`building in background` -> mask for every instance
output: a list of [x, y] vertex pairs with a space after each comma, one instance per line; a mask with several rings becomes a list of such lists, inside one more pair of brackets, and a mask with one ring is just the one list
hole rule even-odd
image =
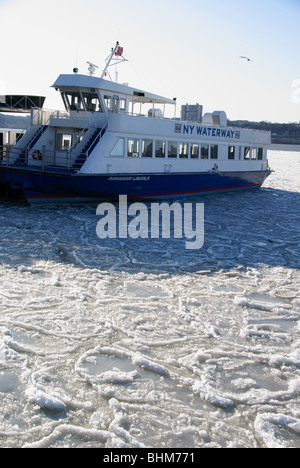
[[202, 122], [202, 120], [203, 106], [197, 103], [198, 104], [193, 105], [185, 104], [187, 105], [182, 105], [181, 110], [181, 120], [186, 121]]

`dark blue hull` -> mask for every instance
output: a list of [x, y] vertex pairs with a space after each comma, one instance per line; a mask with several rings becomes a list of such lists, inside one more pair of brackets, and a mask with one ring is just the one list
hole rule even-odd
[[120, 194], [133, 198], [157, 199], [193, 196], [200, 194], [255, 188], [259, 188], [270, 174], [270, 171], [244, 172], [175, 173], [161, 174], [111, 174], [103, 175], [59, 173], [36, 171], [25, 169], [0, 167], [1, 183], [9, 185], [10, 189], [21, 189], [30, 204], [51, 202], [101, 200], [118, 198]]

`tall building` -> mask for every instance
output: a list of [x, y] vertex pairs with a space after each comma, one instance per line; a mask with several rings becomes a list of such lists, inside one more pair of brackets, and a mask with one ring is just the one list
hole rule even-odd
[[181, 120], [187, 121], [202, 122], [202, 118], [203, 106], [198, 104], [193, 105], [185, 104], [187, 105], [182, 105], [181, 110]]

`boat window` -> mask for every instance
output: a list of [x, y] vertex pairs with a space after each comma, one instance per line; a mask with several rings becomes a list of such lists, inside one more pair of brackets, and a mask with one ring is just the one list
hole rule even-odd
[[124, 138], [119, 138], [119, 139], [112, 150], [110, 154], [110, 156], [124, 156]]
[[198, 159], [199, 157], [199, 145], [197, 144], [191, 143], [191, 158]]
[[251, 157], [252, 160], [256, 160], [257, 158], [257, 148], [252, 148]]
[[155, 156], [160, 158], [164, 158], [166, 154], [166, 145], [165, 141], [156, 141], [155, 144]]
[[248, 159], [246, 160], [250, 159], [250, 154], [251, 150], [250, 147], [245, 147], [244, 150], [244, 159]]
[[119, 109], [119, 106], [120, 100], [118, 95], [113, 95], [112, 102], [112, 112], [117, 113], [118, 113]]
[[86, 108], [87, 111], [96, 112], [102, 112], [102, 111], [98, 96], [96, 93], [89, 93], [83, 92], [85, 93], [82, 93]]
[[233, 146], [229, 146], [228, 149], [228, 159], [230, 160], [234, 160], [235, 158], [235, 147]]
[[84, 110], [84, 108], [82, 100], [79, 92], [64, 92], [66, 93], [62, 93], [63, 97], [63, 99], [69, 110], [73, 110], [78, 111]]
[[218, 159], [218, 145], [211, 145], [211, 159]]
[[168, 142], [168, 157], [171, 158], [177, 158], [177, 142]]
[[126, 109], [126, 99], [124, 98], [120, 98], [120, 104], [119, 109], [125, 111]]
[[56, 147], [57, 151], [67, 151], [71, 148], [72, 144], [72, 134], [59, 133], [58, 135], [57, 133], [57, 143]]
[[128, 156], [131, 157], [139, 157], [139, 140], [137, 139], [128, 139]]
[[110, 110], [112, 106], [112, 100], [111, 96], [105, 95], [104, 96], [105, 104], [107, 109]]
[[258, 160], [263, 160], [263, 148], [258, 148]]
[[209, 145], [207, 144], [202, 144], [201, 147], [201, 159], [208, 159], [209, 157]]
[[188, 143], [179, 143], [179, 157], [182, 158], [188, 158], [189, 154], [189, 147]]
[[153, 145], [153, 141], [151, 140], [142, 140], [142, 157], [152, 157]]

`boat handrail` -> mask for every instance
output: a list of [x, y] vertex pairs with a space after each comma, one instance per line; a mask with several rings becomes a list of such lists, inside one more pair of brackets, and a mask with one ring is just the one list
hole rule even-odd
[[83, 128], [79, 135], [78, 135], [76, 139], [70, 148], [69, 147], [68, 153], [72, 153], [73, 150], [77, 147], [81, 140], [81, 137], [87, 132], [89, 128], [88, 127], [84, 127], [86, 128]]
[[108, 122], [107, 120], [104, 125], [101, 129], [100, 132], [95, 135], [95, 137], [88, 148], [85, 153], [88, 158], [90, 150], [92, 148], [94, 144], [97, 139], [97, 138], [101, 139], [104, 133], [107, 130]]
[[54, 169], [58, 170], [63, 169], [69, 171], [72, 163], [71, 159], [71, 155], [68, 151], [60, 152], [53, 150], [42, 149], [40, 152], [39, 159], [38, 163], [32, 160], [28, 161], [28, 148], [15, 148], [13, 154], [13, 160], [10, 156], [9, 148], [7, 148], [6, 154], [2, 150], [0, 146], [0, 151], [1, 157], [0, 164], [4, 165], [8, 167], [19, 168], [24, 168], [39, 171], [43, 171], [49, 169]]

